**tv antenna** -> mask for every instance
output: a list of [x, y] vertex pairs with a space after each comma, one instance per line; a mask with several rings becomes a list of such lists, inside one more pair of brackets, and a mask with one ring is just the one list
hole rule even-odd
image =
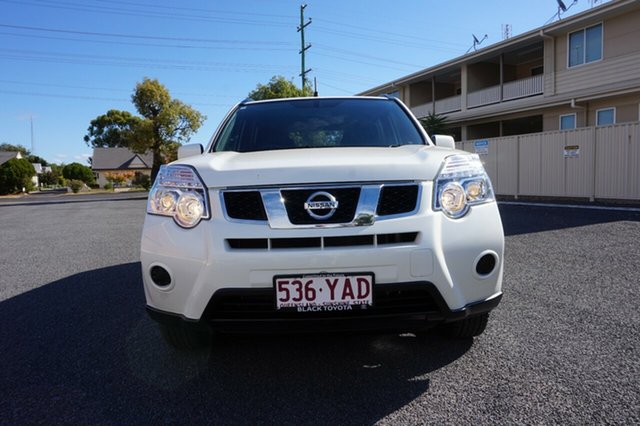
[[468, 53], [473, 49], [474, 51], [477, 50], [477, 46], [479, 46], [482, 42], [488, 38], [488, 36], [486, 33], [484, 36], [481, 40], [477, 40], [479, 39], [473, 34], [472, 33], [473, 41], [473, 45], [468, 49], [466, 53]]
[[557, 18], [559, 21], [561, 18], [562, 14], [566, 13], [568, 10], [576, 4], [578, 0], [573, 0], [571, 4], [567, 7], [563, 1], [561, 0], [556, 0], [558, 8], [557, 7], [557, 12], [553, 15], [551, 17], [546, 23], [545, 21], [545, 25], [548, 24], [553, 21]]
[[502, 39], [504, 40], [509, 39], [512, 35], [512, 25], [510, 24], [503, 24], [502, 27]]

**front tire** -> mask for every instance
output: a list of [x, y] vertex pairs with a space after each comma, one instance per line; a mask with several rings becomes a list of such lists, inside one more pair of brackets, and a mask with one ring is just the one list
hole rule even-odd
[[212, 336], [210, 331], [203, 327], [187, 327], [182, 325], [170, 324], [160, 324], [160, 331], [165, 341], [171, 346], [182, 351], [192, 351], [204, 349], [210, 346]]
[[440, 333], [446, 337], [456, 339], [460, 339], [476, 337], [482, 334], [486, 328], [490, 314], [487, 312], [479, 315], [463, 319], [463, 320], [441, 326]]

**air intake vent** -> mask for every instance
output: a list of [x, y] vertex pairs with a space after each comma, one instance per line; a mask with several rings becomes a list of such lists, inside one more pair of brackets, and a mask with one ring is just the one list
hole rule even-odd
[[418, 185], [413, 184], [411, 185], [396, 185], [384, 186], [382, 189], [377, 209], [378, 216], [386, 216], [400, 214], [409, 213], [415, 210], [417, 205], [418, 192]]
[[260, 192], [256, 191], [239, 191], [235, 192], [224, 192], [224, 198], [225, 206], [228, 217], [233, 219], [244, 220], [267, 221], [267, 216], [262, 201]]

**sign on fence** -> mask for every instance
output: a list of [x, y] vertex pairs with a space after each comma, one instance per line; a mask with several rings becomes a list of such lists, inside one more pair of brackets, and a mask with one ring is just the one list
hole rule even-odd
[[479, 140], [474, 142], [474, 145], [475, 153], [479, 155], [488, 155], [489, 153], [489, 141], [487, 140]]
[[568, 146], [564, 146], [564, 158], [579, 158], [580, 152], [580, 146], [578, 145], [572, 145]]

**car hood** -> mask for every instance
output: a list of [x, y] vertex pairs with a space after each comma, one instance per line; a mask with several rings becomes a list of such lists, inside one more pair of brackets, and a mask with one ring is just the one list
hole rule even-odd
[[207, 187], [212, 188], [220, 188], [244, 186], [263, 186], [289, 184], [352, 182], [434, 180], [445, 157], [460, 152], [454, 150], [421, 145], [404, 145], [406, 146], [377, 148], [368, 147], [350, 148], [317, 148], [278, 150], [243, 153], [231, 152], [212, 153], [181, 159], [173, 163], [192, 166], [197, 170]]

